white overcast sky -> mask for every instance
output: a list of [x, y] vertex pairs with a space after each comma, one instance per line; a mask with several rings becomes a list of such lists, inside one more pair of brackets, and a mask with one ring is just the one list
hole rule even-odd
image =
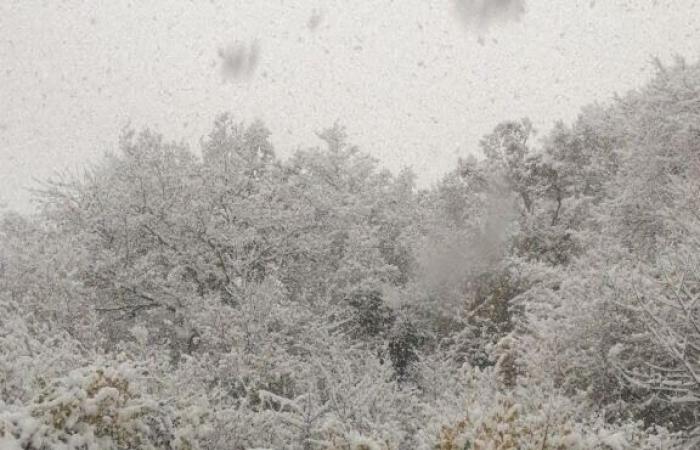
[[[118, 133], [127, 124], [156, 128], [169, 139], [184, 140], [196, 148], [200, 136], [207, 133], [217, 112], [231, 111], [240, 120], [263, 119], [271, 130], [278, 154], [287, 156], [297, 147], [319, 144], [313, 133], [338, 121], [346, 126], [352, 140], [393, 170], [410, 165], [424, 184], [435, 180], [452, 167], [457, 157], [478, 151], [478, 139], [501, 120], [529, 116], [540, 130], [547, 131], [555, 119], [573, 120], [581, 106], [640, 85], [651, 76], [653, 56], [669, 63], [676, 54], [694, 63], [700, 54], [700, 2], [688, 0], [529, 0], [520, 21], [502, 21], [477, 34], [471, 21], [460, 18], [453, 0], [356, 0], [156, 1], [0, 0], [0, 201], [26, 211], [33, 178], [44, 179], [58, 169], [76, 169], [116, 146]], [[257, 41], [260, 60], [253, 75], [233, 80], [222, 79], [219, 50], [238, 42], [246, 44]], [[311, 16], [321, 17], [315, 29], [308, 28]]]

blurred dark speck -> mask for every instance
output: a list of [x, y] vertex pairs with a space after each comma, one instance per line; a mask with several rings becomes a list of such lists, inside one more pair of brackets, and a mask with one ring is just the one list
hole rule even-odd
[[468, 30], [479, 32], [486, 30], [493, 24], [517, 21], [526, 13], [525, 0], [453, 0], [454, 10], [457, 16], [463, 23]]
[[250, 45], [239, 43], [232, 44], [225, 48], [219, 49], [218, 54], [221, 59], [221, 73], [224, 78], [229, 81], [246, 76], [252, 75], [258, 66], [260, 57], [260, 49], [257, 41], [253, 41]]
[[319, 10], [315, 9], [312, 12], [312, 13], [307, 22], [307, 27], [310, 31], [314, 31], [318, 28], [321, 23], [323, 19], [323, 15], [322, 14]]

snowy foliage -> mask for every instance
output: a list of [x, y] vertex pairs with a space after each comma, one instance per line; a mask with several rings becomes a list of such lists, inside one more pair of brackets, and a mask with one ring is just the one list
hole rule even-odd
[[29, 218], [5, 211], [0, 220], [0, 448], [15, 449], [388, 449], [597, 449], [604, 450], [698, 448], [700, 433], [700, 67], [682, 63], [662, 68], [648, 85], [608, 103], [585, 108], [573, 125], [559, 124], [541, 136], [527, 119], [504, 121], [480, 142], [484, 158], [463, 160], [434, 187], [419, 191], [409, 170], [394, 175], [380, 169], [376, 161], [351, 144], [339, 125], [318, 134], [323, 146], [299, 150], [287, 161], [277, 158], [263, 123], [242, 124], [223, 114], [196, 152], [150, 131], [125, 130], [118, 148], [79, 176], [48, 180], [37, 196], [41, 211]]
[[197, 431], [202, 429], [201, 414], [196, 411], [179, 411], [168, 404], [150, 397], [138, 383], [139, 375], [135, 369], [124, 363], [113, 367], [87, 367], [74, 370], [63, 377], [51, 381], [37, 392], [36, 396], [24, 406], [6, 409], [0, 417], [0, 441], [6, 449], [119, 449], [123, 448], [164, 449], [197, 449]]

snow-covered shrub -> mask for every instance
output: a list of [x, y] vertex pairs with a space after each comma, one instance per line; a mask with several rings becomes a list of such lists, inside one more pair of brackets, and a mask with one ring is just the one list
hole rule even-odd
[[199, 448], [197, 441], [197, 427], [201, 425], [203, 412], [194, 408], [179, 408], [168, 401], [160, 401], [150, 395], [142, 382], [138, 368], [124, 363], [115, 365], [92, 366], [74, 370], [66, 376], [51, 381], [26, 405], [9, 407], [0, 405], [0, 448], [31, 450], [50, 450], [157, 449], [188, 450]]
[[460, 420], [441, 428], [436, 449], [443, 450], [593, 450], [667, 450], [679, 448], [679, 441], [664, 429], [644, 430], [639, 424], [630, 422], [617, 425], [608, 424], [594, 417], [582, 416], [580, 409], [567, 398], [529, 385], [519, 387], [512, 391], [496, 393], [487, 404], [467, 404], [467, 414]]
[[47, 324], [33, 320], [31, 315], [23, 308], [0, 293], [0, 400], [9, 404], [29, 400], [37, 386], [52, 377], [63, 375], [72, 368], [80, 366], [84, 360], [83, 347], [66, 332], [51, 331]]

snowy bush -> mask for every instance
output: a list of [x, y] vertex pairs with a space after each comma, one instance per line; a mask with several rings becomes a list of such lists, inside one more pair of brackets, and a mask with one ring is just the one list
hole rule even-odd
[[51, 381], [26, 405], [3, 408], [0, 418], [0, 440], [3, 444], [2, 448], [33, 450], [124, 449], [170, 449], [187, 450], [199, 448], [197, 441], [197, 428], [202, 426], [202, 412], [195, 410], [179, 409], [168, 402], [159, 401], [148, 394], [139, 381], [141, 376], [136, 368], [124, 363], [112, 366], [88, 367], [74, 370], [65, 376]]

